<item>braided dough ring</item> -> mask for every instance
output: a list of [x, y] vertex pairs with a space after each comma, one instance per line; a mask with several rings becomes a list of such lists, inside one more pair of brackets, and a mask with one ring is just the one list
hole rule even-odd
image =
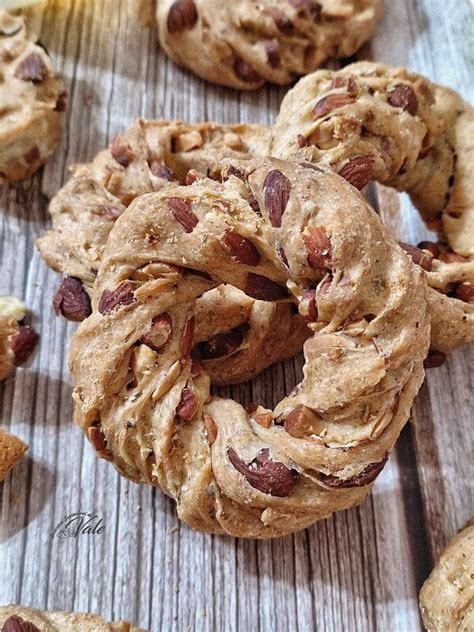
[[452, 90], [431, 83], [428, 79], [403, 69], [362, 61], [337, 72], [322, 70], [302, 79], [284, 98], [274, 131], [272, 154], [281, 157], [296, 154], [309, 160], [329, 166], [358, 188], [362, 188], [371, 179], [407, 192], [429, 226], [438, 231], [440, 243], [422, 242], [423, 250], [407, 246], [415, 261], [425, 268], [431, 289], [428, 293], [432, 323], [432, 348], [445, 352], [474, 340], [474, 187], [472, 179], [472, 168], [474, 160], [474, 109]]
[[298, 76], [319, 68], [329, 57], [340, 58], [351, 56], [371, 37], [382, 14], [382, 0], [240, 0], [234, 3], [220, 0], [156, 0], [156, 15], [160, 42], [166, 53], [176, 62], [212, 82], [243, 90], [256, 89], [268, 81], [282, 85], [289, 84]]
[[146, 632], [136, 627], [125, 621], [109, 622], [99, 615], [88, 613], [78, 613], [46, 611], [26, 606], [10, 605], [0, 607], [0, 629], [6, 632], [58, 632]]
[[[209, 123], [189, 125], [180, 121], [149, 121], [139, 120], [121, 136], [114, 139], [109, 149], [99, 153], [92, 163], [72, 166], [73, 176], [52, 200], [49, 206], [54, 228], [38, 241], [38, 246], [47, 263], [55, 269], [75, 278], [65, 280], [55, 300], [56, 310], [79, 322], [90, 313], [90, 300], [80, 283], [84, 283], [89, 291], [94, 282], [108, 236], [117, 218], [137, 196], [182, 183], [207, 174], [216, 175], [224, 158], [249, 158], [269, 154], [270, 128], [256, 125], [220, 125]], [[212, 290], [200, 299], [196, 315], [196, 349], [216, 383], [222, 384], [246, 381], [274, 362], [287, 358], [300, 350], [309, 333], [302, 319], [294, 314], [290, 305], [276, 305], [255, 301], [235, 288], [225, 287]]]
[[471, 632], [474, 628], [474, 520], [454, 538], [442, 553], [436, 566], [424, 584], [420, 593], [420, 606], [424, 625], [429, 632]]
[[[340, 177], [313, 165], [269, 158], [229, 167], [231, 176], [221, 184], [209, 179], [138, 198], [117, 221], [111, 233], [96, 282], [98, 303], [72, 339], [70, 360], [76, 406], [75, 420], [88, 434], [99, 455], [112, 460], [121, 473], [135, 481], [156, 485], [176, 500], [180, 517], [198, 530], [252, 537], [280, 536], [305, 527], [337, 510], [356, 505], [367, 495], [405, 423], [424, 374], [422, 365], [430, 341], [423, 273], [400, 248], [360, 194]], [[260, 406], [250, 414], [235, 401], [209, 396], [209, 376], [190, 359], [194, 302], [206, 290], [225, 281], [259, 298], [271, 301], [295, 301], [313, 333], [303, 348], [306, 361], [302, 383], [272, 411]], [[162, 347], [150, 354], [147, 344], [151, 323], [171, 322], [170, 333]], [[144, 282], [140, 271], [163, 261], [171, 265], [167, 272], [160, 263], [155, 276]], [[261, 216], [247, 203], [250, 191], [258, 201]], [[211, 274], [212, 282], [200, 276], [203, 269]], [[186, 272], [176, 272], [174, 265], [186, 265]], [[186, 220], [194, 226], [190, 233], [183, 226]]]
[[27, 31], [23, 17], [0, 9], [0, 77], [2, 77], [2, 89], [0, 95], [0, 182], [21, 180], [30, 176], [40, 167], [53, 152], [58, 142], [60, 130], [60, 112], [64, 110], [66, 105], [66, 94], [63, 82], [55, 75], [49, 55], [41, 46], [35, 43], [35, 36]]

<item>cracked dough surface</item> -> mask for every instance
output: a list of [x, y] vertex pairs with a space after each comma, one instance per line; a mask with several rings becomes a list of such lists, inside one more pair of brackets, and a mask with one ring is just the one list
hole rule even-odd
[[424, 584], [420, 593], [420, 606], [424, 625], [429, 632], [471, 632], [474, 628], [474, 520], [453, 539], [442, 553], [438, 562], [429, 577]]
[[[50, 206], [53, 228], [37, 241], [43, 257], [52, 268], [79, 279], [90, 289], [95, 279], [109, 234], [116, 220], [137, 196], [174, 186], [177, 180], [184, 184], [190, 171], [197, 177], [217, 174], [222, 167], [222, 159], [237, 158], [241, 159], [263, 156], [269, 152], [270, 128], [258, 125], [221, 125], [210, 123], [189, 125], [180, 121], [150, 121], [138, 120], [131, 128], [112, 142], [110, 148], [98, 154], [91, 164], [73, 165], [71, 178], [52, 200]], [[235, 288], [224, 287], [211, 290], [200, 299], [196, 316], [196, 344], [206, 341], [225, 349], [226, 353], [219, 355], [219, 349], [209, 350], [209, 345], [200, 347], [202, 358], [216, 383], [234, 383], [250, 379], [264, 368], [299, 351], [308, 334], [302, 318], [294, 315], [290, 305], [274, 305], [253, 300]]]
[[[114, 224], [97, 278], [92, 315], [81, 324], [71, 343], [70, 364], [74, 384], [75, 420], [87, 433], [99, 455], [114, 462], [119, 471], [134, 481], [156, 485], [176, 500], [179, 516], [198, 530], [261, 538], [280, 536], [305, 527], [335, 511], [360, 503], [370, 490], [409, 415], [409, 410], [424, 376], [422, 364], [428, 350], [430, 327], [425, 296], [426, 280], [358, 192], [344, 180], [311, 164], [269, 158], [249, 163], [231, 162], [222, 184], [206, 178], [186, 187], [178, 186], [137, 198]], [[210, 376], [191, 356], [196, 297], [225, 281], [255, 297], [275, 302], [293, 301], [307, 321], [312, 335], [304, 345], [305, 364], [303, 381], [272, 410], [259, 406], [247, 411], [235, 401], [210, 396]], [[251, 192], [259, 206], [248, 204]]]
[[[29, 623], [28, 632], [143, 632], [147, 631], [135, 627], [129, 623], [123, 621], [113, 622], [109, 622], [100, 616], [95, 614], [85, 613], [75, 613], [46, 611], [26, 606], [14, 605], [0, 606], [0, 626], [3, 626], [10, 619], [10, 625], [13, 625], [10, 618], [19, 618], [19, 625]], [[19, 627], [12, 628], [12, 632], [16, 631], [20, 632], [23, 628]]]
[[56, 76], [49, 56], [43, 47], [36, 43], [35, 35], [29, 32], [22, 16], [0, 9], [0, 77], [2, 77], [2, 89], [0, 93], [0, 181], [17, 181], [30, 177], [47, 159], [55, 149], [60, 135], [60, 113], [65, 107], [66, 92], [62, 80]]
[[382, 13], [382, 4], [380, 0], [270, 0], [240, 0], [236, 2], [227, 2], [220, 0], [156, 0], [156, 18], [161, 46], [175, 62], [212, 82], [243, 90], [258, 88], [268, 81], [282, 85], [290, 84], [297, 77], [311, 72], [322, 65], [327, 59], [349, 57], [371, 38]]
[[372, 179], [410, 194], [412, 201], [430, 227], [438, 232], [440, 244], [427, 244], [434, 251], [413, 252], [417, 259], [423, 257], [430, 287], [429, 297], [433, 329], [433, 349], [446, 351], [474, 340], [474, 186], [472, 176], [474, 157], [474, 109], [456, 93], [406, 69], [368, 62], [358, 62], [339, 71], [321, 70], [300, 80], [284, 99], [273, 132], [272, 155], [283, 157], [296, 154], [315, 163], [329, 166], [360, 189]]

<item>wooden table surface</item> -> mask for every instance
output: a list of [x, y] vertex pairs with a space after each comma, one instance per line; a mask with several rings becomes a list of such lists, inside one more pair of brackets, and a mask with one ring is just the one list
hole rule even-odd
[[[0, 192], [0, 292], [22, 297], [32, 309], [34, 323], [41, 334], [41, 344], [30, 366], [19, 370], [0, 387], [1, 422], [31, 444], [27, 458], [10, 474], [2, 488], [0, 603], [22, 603], [42, 608], [96, 611], [109, 618], [126, 618], [154, 631], [212, 630], [414, 632], [422, 629], [417, 604], [418, 591], [440, 550], [473, 513], [472, 444], [473, 346], [453, 353], [445, 366], [430, 371], [392, 458], [375, 485], [372, 495], [359, 508], [342, 512], [296, 535], [273, 541], [250, 541], [198, 534], [177, 521], [173, 503], [159, 491], [136, 485], [119, 476], [108, 462], [97, 460], [79, 428], [72, 423], [71, 382], [67, 367], [67, 347], [76, 325], [54, 317], [50, 302], [60, 279], [43, 263], [33, 242], [48, 227], [47, 201], [67, 179], [67, 164], [89, 160], [138, 116], [226, 122], [273, 122], [285, 90], [273, 87], [242, 94], [205, 83], [167, 60], [159, 48], [154, 30], [145, 28], [137, 13], [140, 0], [52, 0], [29, 14], [69, 88], [70, 100], [59, 149], [43, 170], [30, 181]], [[470, 0], [398, 0], [385, 2], [385, 18], [369, 52], [375, 60], [406, 65], [456, 89], [472, 100], [472, 45], [473, 9]], [[271, 407], [297, 382], [302, 360], [298, 358], [269, 369], [250, 384], [226, 390], [241, 401], [263, 400]], [[50, 534], [65, 515], [77, 512], [98, 514], [106, 531], [63, 540]], [[405, 197], [394, 225], [398, 233], [413, 244], [427, 234]], [[384, 195], [380, 212], [388, 215]]]

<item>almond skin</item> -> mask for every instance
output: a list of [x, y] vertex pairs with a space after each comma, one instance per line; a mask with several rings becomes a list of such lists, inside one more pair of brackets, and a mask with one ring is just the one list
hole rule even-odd
[[170, 315], [166, 312], [165, 312], [155, 317], [152, 321], [149, 331], [141, 338], [141, 342], [156, 351], [162, 348], [168, 341], [172, 333], [172, 320]]
[[212, 445], [217, 438], [217, 428], [214, 419], [210, 415], [206, 414], [203, 417], [203, 421], [206, 432], [207, 439], [209, 444]]
[[338, 174], [359, 190], [363, 189], [373, 177], [373, 161], [367, 156], [357, 156], [344, 165]]
[[426, 271], [430, 272], [432, 269], [432, 261], [433, 257], [417, 247], [403, 242], [399, 242], [401, 247], [409, 254], [412, 259], [414, 263], [418, 265]]
[[35, 624], [20, 617], [16, 615], [14, 615], [5, 620], [1, 629], [1, 632], [40, 632], [39, 628]]
[[324, 270], [329, 269], [331, 263], [332, 251], [331, 243], [324, 227], [308, 226], [303, 234], [303, 238], [308, 254], [308, 262], [311, 267], [318, 270]]
[[393, 107], [401, 108], [413, 116], [418, 112], [418, 100], [414, 91], [411, 87], [405, 84], [397, 84], [389, 94], [388, 101]]
[[250, 485], [263, 493], [278, 497], [285, 497], [289, 495], [292, 487], [299, 475], [295, 470], [289, 468], [282, 463], [273, 461], [270, 457], [269, 449], [265, 448], [260, 451], [252, 462], [248, 465], [241, 459], [233, 448], [229, 446], [227, 453], [229, 460], [235, 469], [242, 474]]
[[355, 96], [345, 93], [333, 93], [325, 96], [318, 100], [314, 107], [313, 112], [314, 118], [317, 119], [327, 115], [334, 110], [345, 106], [352, 103], [356, 100]]
[[122, 166], [127, 167], [133, 160], [135, 156], [132, 150], [123, 141], [118, 135], [113, 140], [110, 146], [111, 156]]
[[284, 426], [287, 433], [291, 436], [297, 438], [302, 438], [311, 433], [313, 424], [317, 419], [317, 417], [313, 410], [303, 405], [299, 405], [292, 410], [284, 420]]
[[34, 83], [40, 83], [47, 77], [47, 68], [41, 56], [37, 53], [31, 53], [26, 57], [24, 58], [18, 66], [15, 72], [15, 77], [25, 81], [31, 81]]
[[271, 224], [275, 227], [281, 227], [282, 218], [285, 211], [290, 196], [291, 186], [289, 179], [279, 170], [276, 169], [269, 172], [265, 179], [264, 184], [265, 206], [268, 212]]
[[287, 289], [272, 280], [260, 275], [250, 273], [247, 278], [247, 281], [245, 289], [245, 293], [253, 298], [265, 301], [275, 301], [282, 300], [288, 297]]
[[262, 82], [262, 78], [252, 66], [247, 62], [241, 58], [237, 58], [234, 64], [234, 71], [237, 77], [246, 83], [258, 83]]
[[168, 15], [167, 22], [167, 26], [169, 33], [173, 34], [188, 30], [193, 28], [197, 22], [198, 18], [198, 14], [194, 0], [176, 0], [171, 6]]
[[198, 223], [198, 218], [192, 211], [192, 204], [190, 201], [175, 197], [173, 197], [168, 200], [171, 210], [174, 217], [183, 227], [187, 233], [191, 233]]
[[129, 305], [136, 301], [134, 294], [134, 285], [129, 281], [125, 280], [119, 284], [115, 290], [104, 290], [99, 301], [98, 310], [103, 315], [109, 314], [117, 307]]
[[14, 362], [17, 366], [26, 362], [32, 353], [39, 339], [39, 335], [32, 327], [21, 325], [17, 333], [12, 338], [10, 344], [15, 356]]
[[61, 283], [56, 294], [53, 299], [53, 306], [57, 316], [62, 315], [69, 320], [77, 322], [81, 322], [92, 313], [90, 297], [84, 288], [81, 280], [75, 277], [66, 277]]
[[337, 488], [343, 488], [360, 487], [365, 486], [373, 482], [383, 469], [388, 459], [388, 455], [387, 453], [381, 462], [369, 464], [364, 470], [354, 477], [347, 479], [341, 479], [335, 476], [321, 474], [320, 477], [323, 483], [330, 487]]
[[197, 410], [199, 405], [199, 401], [190, 387], [187, 386], [183, 389], [180, 401], [176, 409], [176, 414], [181, 420], [186, 421], [191, 421]]
[[228, 248], [233, 259], [239, 263], [251, 266], [257, 266], [260, 262], [260, 255], [254, 244], [248, 239], [244, 237], [234, 230], [229, 229], [224, 233], [223, 241]]

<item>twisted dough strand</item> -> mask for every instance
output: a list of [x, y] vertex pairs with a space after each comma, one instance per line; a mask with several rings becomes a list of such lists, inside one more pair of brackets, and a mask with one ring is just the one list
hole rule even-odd
[[[305, 163], [266, 159], [245, 164], [232, 163], [223, 184], [208, 180], [138, 198], [115, 224], [98, 274], [93, 314], [82, 323], [71, 344], [70, 364], [75, 387], [76, 421], [84, 428], [99, 454], [109, 459], [130, 479], [159, 486], [177, 501], [179, 515], [196, 529], [252, 537], [272, 537], [292, 532], [336, 511], [360, 503], [369, 491], [408, 416], [411, 404], [423, 378], [422, 362], [428, 348], [429, 332], [423, 274], [395, 242], [358, 192], [334, 174]], [[305, 363], [303, 382], [272, 411], [260, 406], [249, 413], [235, 401], [209, 396], [210, 376], [191, 359], [195, 302], [201, 294], [224, 281], [256, 297], [273, 301], [295, 300], [314, 335], [304, 345]], [[150, 332], [155, 333], [159, 323], [168, 323], [161, 345], [150, 349]], [[157, 272], [144, 282], [140, 271], [155, 266]], [[258, 213], [247, 203], [251, 191], [258, 203]]]
[[402, 191], [407, 191], [428, 225], [439, 232], [440, 244], [424, 243], [425, 251], [409, 247], [410, 254], [428, 271], [428, 282], [432, 289], [428, 294], [433, 325], [432, 346], [436, 349], [446, 351], [474, 340], [474, 186], [471, 175], [474, 158], [474, 109], [452, 90], [437, 85], [417, 74], [404, 69], [368, 62], [361, 62], [346, 67], [340, 71], [320, 70], [302, 79], [285, 97], [274, 130], [272, 149], [275, 156], [284, 157], [296, 154], [316, 163], [329, 166], [359, 189], [373, 179]]

